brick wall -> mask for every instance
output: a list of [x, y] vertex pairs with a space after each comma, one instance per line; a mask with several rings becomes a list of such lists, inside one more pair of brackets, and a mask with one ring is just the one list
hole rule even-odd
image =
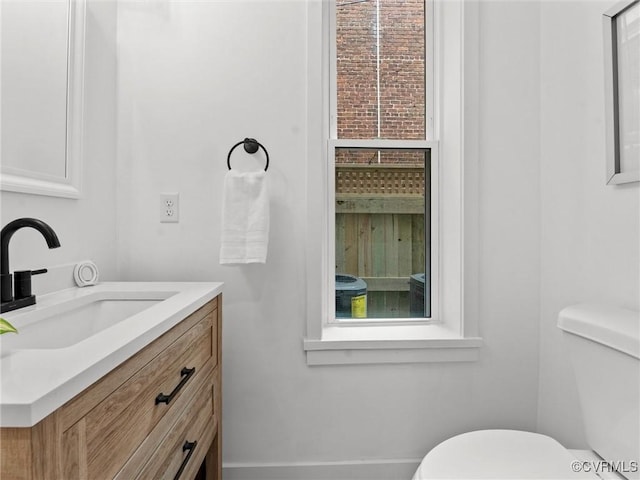
[[[369, 139], [378, 138], [378, 127], [380, 131], [379, 138], [392, 139], [423, 139], [425, 134], [425, 103], [424, 24], [425, 16], [423, 0], [371, 0], [349, 3], [354, 0], [338, 0], [336, 12], [337, 75], [338, 96], [337, 115], [338, 138]], [[423, 161], [423, 155], [419, 154], [382, 152], [381, 163], [414, 163]], [[338, 156], [337, 163], [371, 163], [371, 152]], [[376, 9], [379, 1], [380, 13], [380, 98], [378, 101], [377, 70], [377, 38]]]

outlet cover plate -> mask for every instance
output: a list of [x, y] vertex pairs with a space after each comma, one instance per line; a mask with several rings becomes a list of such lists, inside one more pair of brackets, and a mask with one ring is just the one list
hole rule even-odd
[[160, 223], [179, 223], [179, 193], [160, 193]]

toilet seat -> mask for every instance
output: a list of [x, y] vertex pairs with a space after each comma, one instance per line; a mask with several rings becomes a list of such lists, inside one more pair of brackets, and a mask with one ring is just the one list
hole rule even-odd
[[482, 430], [466, 433], [453, 437], [439, 444], [425, 456], [412, 480], [441, 479], [599, 479], [594, 473], [574, 472], [571, 464], [577, 461], [576, 457], [551, 437], [535, 433], [515, 430]]

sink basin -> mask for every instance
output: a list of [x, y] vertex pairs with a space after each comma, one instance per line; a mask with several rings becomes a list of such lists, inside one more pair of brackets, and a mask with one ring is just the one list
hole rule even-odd
[[0, 356], [4, 357], [12, 351], [26, 349], [59, 349], [74, 345], [136, 315], [158, 304], [172, 296], [175, 292], [161, 291], [157, 292], [101, 292], [74, 299], [51, 306], [9, 317], [19, 334], [6, 334], [0, 337]]

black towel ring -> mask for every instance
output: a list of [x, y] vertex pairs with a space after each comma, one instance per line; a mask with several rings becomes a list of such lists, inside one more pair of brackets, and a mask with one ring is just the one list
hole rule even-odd
[[264, 171], [267, 171], [269, 164], [269, 155], [265, 147], [256, 140], [252, 138], [245, 138], [244, 140], [237, 143], [232, 147], [228, 154], [227, 161], [228, 169], [231, 170], [230, 160], [233, 150], [240, 145], [244, 144], [244, 149], [247, 153], [252, 154], [256, 153], [261, 147], [266, 156], [266, 163]]

